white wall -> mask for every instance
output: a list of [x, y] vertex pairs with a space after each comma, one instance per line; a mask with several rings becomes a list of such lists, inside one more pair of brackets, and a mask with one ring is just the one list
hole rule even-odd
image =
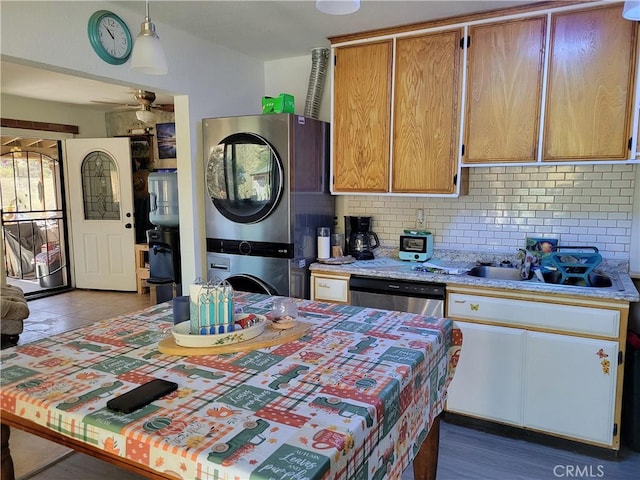
[[[98, 9], [109, 9], [117, 13], [135, 32], [141, 21], [138, 3], [78, 1], [25, 2], [3, 0], [1, 4], [0, 29], [1, 56], [3, 60], [35, 66], [73, 75], [158, 91], [165, 91], [176, 95], [176, 123], [179, 172], [178, 176], [181, 230], [183, 283], [190, 283], [205, 270], [204, 220], [201, 206], [204, 199], [201, 135], [201, 119], [208, 117], [260, 113], [260, 97], [264, 94], [264, 62], [206, 42], [169, 26], [155, 22], [163, 44], [169, 65], [169, 74], [164, 76], [150, 76], [130, 70], [129, 64], [114, 66], [101, 61], [90, 47], [86, 32], [88, 18]], [[39, 117], [42, 122], [51, 114], [42, 112]], [[77, 120], [60, 123], [80, 124]], [[3, 106], [3, 116], [9, 116]]]
[[91, 138], [98, 138], [105, 137], [105, 112], [94, 108], [45, 101], [10, 95], [0, 94], [1, 114], [3, 118], [16, 119], [26, 119], [37, 122], [54, 123], [69, 125], [75, 125], [79, 127], [79, 133], [76, 137]]
[[[276, 96], [281, 93], [288, 93], [294, 95], [295, 103], [295, 113], [301, 115], [304, 113], [312, 62], [311, 53], [307, 56], [295, 57], [267, 62], [265, 62], [265, 95], [270, 96]], [[327, 71], [318, 117], [319, 120], [331, 122], [331, 93], [329, 73]]]

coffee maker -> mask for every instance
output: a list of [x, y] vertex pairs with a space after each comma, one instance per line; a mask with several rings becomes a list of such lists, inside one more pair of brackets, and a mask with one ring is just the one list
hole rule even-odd
[[377, 248], [380, 244], [377, 234], [370, 230], [371, 221], [371, 217], [351, 216], [345, 216], [345, 227], [346, 251], [357, 260], [369, 260], [374, 259], [373, 249]]

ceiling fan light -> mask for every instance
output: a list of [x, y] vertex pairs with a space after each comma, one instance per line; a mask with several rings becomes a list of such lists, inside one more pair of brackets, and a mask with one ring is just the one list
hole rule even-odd
[[131, 68], [135, 69], [147, 74], [158, 75], [163, 75], [168, 73], [168, 67], [165, 55], [154, 25], [149, 16], [148, 0], [146, 3], [146, 16], [144, 21], [141, 25], [141, 30], [135, 42], [132, 54]]
[[640, 0], [628, 0], [624, 2], [623, 11], [623, 18], [634, 21], [640, 21]]
[[136, 118], [140, 121], [145, 123], [149, 123], [153, 122], [154, 118], [155, 118], [154, 113], [149, 110], [139, 110], [137, 111], [136, 112]]
[[344, 15], [353, 13], [359, 10], [360, 6], [360, 0], [316, 0], [316, 9], [325, 14], [338, 15]]

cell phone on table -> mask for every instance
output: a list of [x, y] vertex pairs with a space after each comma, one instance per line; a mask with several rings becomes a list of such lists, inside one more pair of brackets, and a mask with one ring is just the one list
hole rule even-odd
[[177, 383], [162, 379], [154, 379], [112, 399], [107, 402], [107, 408], [119, 412], [127, 414], [139, 409], [164, 396], [176, 390], [179, 387]]

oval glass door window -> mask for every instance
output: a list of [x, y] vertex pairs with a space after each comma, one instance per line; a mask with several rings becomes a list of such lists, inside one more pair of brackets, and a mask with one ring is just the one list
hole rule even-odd
[[93, 151], [84, 158], [81, 167], [81, 173], [84, 204], [84, 212], [85, 220], [120, 220], [119, 176], [117, 170], [117, 165], [108, 153], [101, 151]]
[[275, 208], [282, 197], [283, 181], [283, 170], [282, 163], [276, 151], [266, 140], [258, 135], [249, 133], [237, 133], [227, 137], [209, 151], [206, 172], [206, 182], [208, 193], [216, 208], [224, 216], [235, 223], [256, 223], [266, 218]]

